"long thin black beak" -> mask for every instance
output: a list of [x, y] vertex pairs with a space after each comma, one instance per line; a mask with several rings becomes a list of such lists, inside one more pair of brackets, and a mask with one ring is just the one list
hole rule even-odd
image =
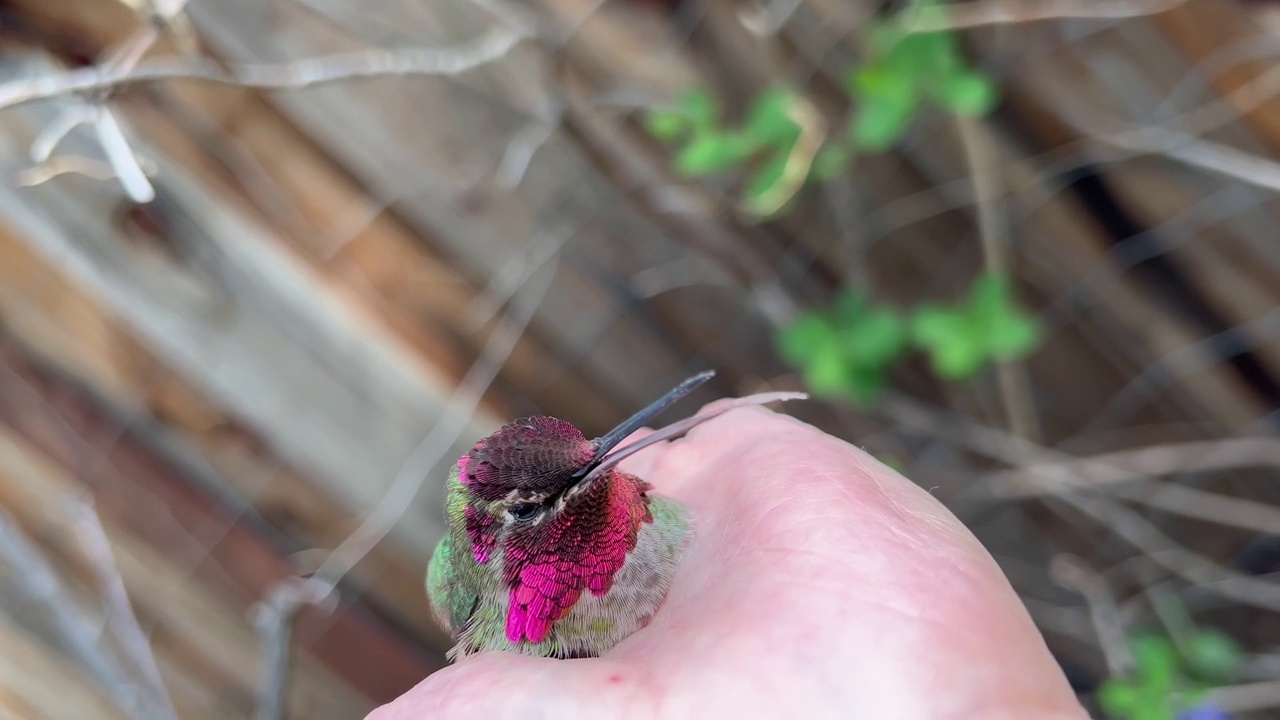
[[707, 370], [685, 380], [660, 398], [638, 412], [597, 440], [595, 453], [591, 462], [574, 473], [574, 479], [583, 477], [596, 467], [606, 454], [627, 437], [656, 417], [697, 388], [715, 376], [715, 370]]

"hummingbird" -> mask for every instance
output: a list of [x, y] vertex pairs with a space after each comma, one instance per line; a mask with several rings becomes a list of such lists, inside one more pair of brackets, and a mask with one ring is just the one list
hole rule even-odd
[[596, 657], [649, 623], [665, 598], [693, 530], [692, 514], [678, 501], [651, 493], [653, 485], [616, 467], [622, 460], [647, 446], [680, 436], [699, 424], [735, 407], [808, 397], [804, 393], [770, 392], [740, 398], [663, 428], [637, 442], [618, 448], [623, 440], [715, 375], [709, 370], [688, 379], [604, 435], [591, 441], [570, 422], [547, 416], [517, 418], [481, 440], [457, 460], [446, 481], [445, 512], [448, 530], [436, 547], [428, 566], [426, 588], [433, 614], [456, 642], [447, 655], [452, 660], [481, 652], [504, 651], [562, 659]]

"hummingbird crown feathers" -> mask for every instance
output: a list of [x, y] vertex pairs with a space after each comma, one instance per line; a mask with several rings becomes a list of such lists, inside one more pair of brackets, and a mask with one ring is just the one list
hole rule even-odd
[[566, 421], [547, 416], [533, 416], [512, 421], [481, 441], [468, 454], [469, 458], [462, 481], [475, 496], [487, 501], [503, 499], [515, 493], [523, 497], [548, 497], [562, 492], [575, 482], [574, 473], [592, 461], [596, 448], [577, 427]]

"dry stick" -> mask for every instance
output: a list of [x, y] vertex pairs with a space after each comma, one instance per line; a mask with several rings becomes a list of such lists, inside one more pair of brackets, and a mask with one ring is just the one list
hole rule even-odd
[[1166, 475], [1250, 467], [1280, 467], [1280, 438], [1255, 437], [1165, 444], [1059, 461], [1032, 464], [991, 474], [984, 484], [984, 490], [1002, 498], [1031, 497], [1055, 491], [1044, 483], [1045, 478], [1064, 473], [1071, 476], [1076, 484], [1095, 487]]
[[[1247, 576], [1223, 566], [1204, 556], [1184, 548], [1142, 516], [1107, 498], [1084, 496], [1070, 492], [1069, 475], [1054, 473], [1052, 481], [1061, 487], [1048, 494], [1049, 498], [1065, 504], [1119, 535], [1167, 571], [1205, 590], [1244, 604], [1280, 613], [1280, 585]], [[1038, 458], [1067, 459], [1068, 455], [1042, 447], [1021, 437], [960, 418], [941, 418], [926, 406], [900, 396], [886, 398], [882, 405], [883, 411], [896, 423], [934, 436], [947, 438], [983, 455], [1013, 465], [1023, 465]]]
[[317, 604], [329, 600], [341, 579], [386, 536], [406, 511], [433, 469], [458, 439], [466, 421], [475, 411], [485, 393], [502, 368], [531, 321], [557, 272], [559, 262], [550, 262], [543, 270], [543, 278], [526, 297], [514, 300], [507, 316], [491, 333], [479, 357], [469, 370], [431, 430], [409, 455], [379, 503], [355, 531], [340, 544], [309, 579], [289, 578], [284, 589], [273, 588], [265, 605], [259, 607], [258, 622], [264, 657], [271, 660], [266, 667], [257, 716], [261, 720], [275, 720], [282, 717], [284, 695], [288, 679], [288, 646], [292, 621], [301, 603]]
[[[978, 119], [956, 115], [955, 118], [973, 181], [984, 266], [987, 273], [998, 276], [1007, 272], [1009, 267], [1008, 248], [1008, 236], [997, 207], [998, 201], [1003, 192], [999, 168], [995, 161], [997, 150]], [[1025, 366], [1016, 360], [999, 360], [995, 365], [1001, 400], [1009, 427], [1015, 434], [1036, 441], [1041, 435], [1039, 423], [1030, 398], [1030, 387]]]
[[1103, 652], [1109, 674], [1115, 676], [1127, 674], [1135, 664], [1125, 640], [1124, 624], [1113, 594], [1104, 579], [1082, 559], [1068, 554], [1059, 554], [1050, 561], [1050, 574], [1057, 583], [1079, 593], [1085, 600], [1098, 642]]
[[[155, 192], [140, 161], [135, 155], [115, 117], [106, 106], [104, 93], [90, 108], [74, 106], [65, 110], [36, 138], [31, 147], [31, 154], [38, 168], [46, 163], [58, 144], [78, 125], [87, 122], [93, 125], [113, 176], [117, 178], [130, 199], [137, 203], [149, 203], [155, 199]], [[134, 68], [160, 37], [160, 23], [167, 25], [182, 14], [188, 0], [172, 0], [162, 5], [150, 1], [147, 8], [131, 6], [142, 17], [143, 27], [110, 54], [99, 66], [111, 72], [127, 72]], [[56, 176], [59, 172], [28, 172], [24, 184], [33, 185]], [[62, 163], [59, 169], [66, 171], [78, 166]]]
[[1144, 482], [1136, 486], [1117, 487], [1118, 484], [1166, 475], [1239, 467], [1268, 465], [1280, 467], [1280, 442], [1265, 438], [1242, 438], [1156, 446], [1054, 463], [1042, 463], [999, 472], [989, 476], [975, 491], [1000, 499], [1032, 498], [1070, 489], [1102, 489], [1113, 495], [1176, 514], [1273, 535], [1280, 526], [1280, 509], [1256, 502], [1170, 483]]
[[16, 589], [23, 593], [25, 601], [41, 609], [49, 621], [50, 629], [71, 657], [105, 689], [116, 705], [128, 716], [145, 716], [145, 706], [124, 669], [102, 649], [98, 642], [100, 635], [97, 625], [89, 619], [71, 597], [48, 560], [19, 530], [15, 521], [4, 509], [0, 507], [0, 560], [11, 566]]
[[134, 613], [121, 575], [118, 569], [105, 531], [90, 499], [74, 502], [70, 511], [97, 578], [107, 611], [109, 626], [119, 641], [121, 647], [143, 680], [142, 689], [147, 697], [147, 716], [157, 718], [176, 718], [177, 714], [166, 689], [149, 642]]
[[0, 84], [0, 108], [11, 107], [34, 101], [80, 92], [104, 90], [137, 83], [163, 80], [184, 79], [258, 89], [296, 89], [354, 79], [383, 76], [430, 75], [454, 75], [502, 58], [525, 36], [506, 28], [497, 28], [466, 44], [450, 48], [432, 48], [376, 49], [317, 57], [277, 64], [234, 64], [228, 69], [207, 58], [151, 61], [126, 70], [92, 67]]
[[1013, 24], [1051, 20], [1078, 19], [1124, 19], [1160, 14], [1184, 4], [1189, 0], [1095, 0], [1091, 2], [1076, 0], [978, 0], [971, 2], [949, 4], [936, 9], [940, 12], [912, 12], [903, 27], [910, 32], [933, 32], [1002, 24]]
[[1256, 711], [1280, 706], [1280, 681], [1265, 681], [1261, 682], [1217, 688], [1209, 691], [1207, 699], [1213, 706], [1230, 713]]

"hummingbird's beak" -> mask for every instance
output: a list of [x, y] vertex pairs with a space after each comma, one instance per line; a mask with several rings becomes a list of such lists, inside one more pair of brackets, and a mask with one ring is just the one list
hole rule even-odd
[[610, 450], [617, 446], [620, 442], [694, 390], [715, 376], [715, 370], [707, 370], [687, 379], [658, 399], [635, 414], [594, 442], [596, 446], [595, 453], [591, 461], [574, 473], [573, 478], [579, 479], [584, 477], [598, 466]]
[[781, 391], [775, 392], [761, 392], [720, 402], [696, 415], [658, 429], [635, 442], [609, 454], [609, 450], [643, 424], [645, 420], [659, 413], [692, 389], [707, 381], [713, 375], [709, 372], [690, 378], [657, 402], [636, 414], [604, 437], [608, 438], [628, 427], [606, 448], [602, 442], [602, 450], [596, 450], [595, 457], [587, 467], [572, 475], [581, 484], [589, 483], [624, 460], [647, 447], [679, 437], [709, 420], [739, 407], [791, 400], [808, 400], [810, 393]]

